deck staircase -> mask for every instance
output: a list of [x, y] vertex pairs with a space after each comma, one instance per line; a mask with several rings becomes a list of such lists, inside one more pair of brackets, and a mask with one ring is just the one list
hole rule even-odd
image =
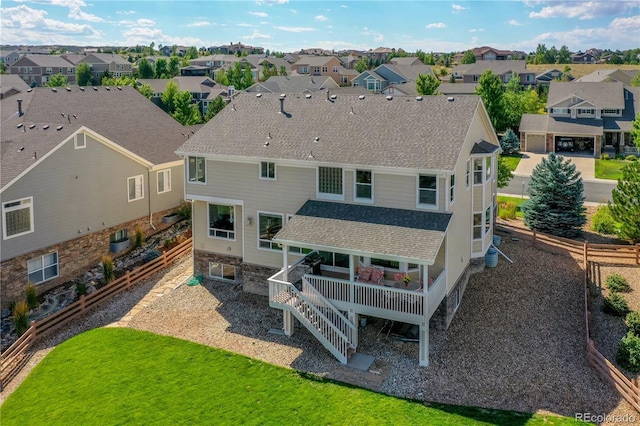
[[355, 353], [357, 343], [357, 327], [350, 321], [333, 305], [324, 297], [303, 277], [299, 288], [291, 284], [280, 285], [277, 292], [270, 299], [270, 306], [292, 312], [295, 317], [303, 325], [342, 363], [346, 364], [351, 356]]

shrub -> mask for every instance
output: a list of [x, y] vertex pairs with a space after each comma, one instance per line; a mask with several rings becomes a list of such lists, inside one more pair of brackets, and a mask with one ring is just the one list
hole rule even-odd
[[613, 292], [607, 297], [603, 299], [603, 303], [602, 308], [605, 313], [615, 316], [624, 317], [631, 311], [626, 301], [619, 293]]
[[162, 254], [160, 251], [156, 250], [151, 250], [147, 252], [144, 257], [144, 263], [147, 263], [163, 255]]
[[21, 300], [16, 302], [15, 306], [12, 311], [15, 328], [18, 335], [21, 336], [29, 327], [29, 319], [28, 315], [30, 310], [27, 300]]
[[141, 247], [144, 242], [144, 234], [143, 229], [139, 226], [135, 229], [135, 233], [134, 246], [137, 247]]
[[608, 160], [610, 159], [609, 154], [603, 153], [604, 154], [600, 154], [600, 159], [603, 160]]
[[516, 215], [517, 207], [515, 202], [508, 201], [506, 202], [498, 202], [498, 214], [501, 219], [515, 219]]
[[625, 321], [628, 328], [629, 332], [636, 336], [640, 337], [640, 312], [634, 311], [627, 314]]
[[104, 279], [107, 284], [111, 282], [115, 279], [115, 273], [113, 260], [110, 256], [106, 255], [102, 257], [102, 264]]
[[83, 283], [80, 282], [76, 284], [76, 291], [78, 295], [82, 295], [86, 293], [87, 286]]
[[616, 273], [607, 276], [605, 283], [607, 288], [612, 292], [622, 292], [629, 291], [630, 287], [626, 279], [622, 276]]
[[26, 299], [29, 309], [33, 309], [37, 308], [39, 304], [37, 298], [37, 292], [36, 288], [34, 284], [29, 282], [27, 284], [25, 289]]
[[628, 332], [621, 340], [616, 359], [623, 367], [632, 372], [640, 372], [640, 337]]
[[183, 219], [191, 219], [191, 213], [192, 207], [191, 203], [184, 200], [183, 199], [177, 209], [176, 213]]
[[592, 218], [591, 229], [601, 234], [610, 235], [615, 233], [615, 221], [611, 213], [611, 211], [608, 205], [602, 205], [598, 207], [596, 212]]
[[616, 160], [623, 160], [625, 159], [624, 155], [620, 154], [616, 154], [615, 157]]
[[627, 155], [625, 158], [625, 160], [630, 161], [638, 161], [638, 157], [637, 157], [634, 155]]

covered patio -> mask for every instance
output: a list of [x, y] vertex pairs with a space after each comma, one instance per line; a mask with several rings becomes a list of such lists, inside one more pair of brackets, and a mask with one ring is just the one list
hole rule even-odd
[[[358, 317], [363, 315], [419, 325], [420, 366], [428, 365], [429, 320], [446, 294], [446, 232], [451, 214], [309, 200], [272, 240], [282, 245], [283, 269], [269, 279], [270, 305], [284, 311], [284, 332], [289, 335], [293, 333], [294, 316], [317, 337], [341, 362], [345, 363], [357, 346]], [[311, 255], [289, 264], [290, 252], [298, 253], [313, 252], [316, 261], [310, 262]], [[363, 271], [374, 268], [383, 274], [380, 280], [365, 279]], [[318, 261], [322, 262], [320, 269], [313, 267]]]

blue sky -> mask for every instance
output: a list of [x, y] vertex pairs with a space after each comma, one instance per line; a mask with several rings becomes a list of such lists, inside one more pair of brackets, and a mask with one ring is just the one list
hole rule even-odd
[[206, 47], [237, 42], [285, 52], [314, 47], [339, 50], [346, 49], [366, 50], [380, 46], [402, 48], [408, 51], [443, 52], [460, 51], [484, 45], [505, 49], [533, 51], [540, 42], [548, 47], [566, 45], [573, 51], [591, 48], [627, 49], [640, 47], [640, 1], [609, 0], [605, 1], [547, 1], [537, 0], [515, 1], [306, 1], [298, 0], [218, 1], [199, 1], [17, 0], [11, 1], [3, 0], [1, 6], [0, 44], [117, 45], [180, 45]]

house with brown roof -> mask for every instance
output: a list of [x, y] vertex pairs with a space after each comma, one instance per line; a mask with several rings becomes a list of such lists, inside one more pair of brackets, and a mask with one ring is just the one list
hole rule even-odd
[[525, 52], [514, 51], [510, 50], [504, 50], [498, 49], [488, 46], [484, 46], [480, 47], [472, 48], [472, 53], [473, 53], [477, 62], [482, 60], [487, 61], [512, 60], [519, 59], [517, 60], [525, 59], [526, 55]]
[[513, 60], [507, 61], [501, 60], [483, 61], [485, 60], [470, 64], [465, 64], [456, 66], [452, 69], [452, 73], [456, 78], [460, 77], [464, 83], [478, 83], [479, 79], [483, 72], [489, 70], [498, 75], [505, 84], [512, 78], [513, 72], [517, 75], [522, 85], [536, 85], [536, 73], [527, 69], [525, 60]]
[[635, 116], [640, 110], [640, 88], [627, 86], [620, 82], [560, 82], [552, 81], [549, 88], [546, 115], [534, 114], [524, 114], [519, 125], [521, 147], [522, 151], [541, 152], [558, 152], [563, 151], [588, 153], [597, 157], [607, 149], [624, 154], [637, 153], [637, 149], [632, 141], [630, 133]]
[[23, 297], [25, 285], [29, 282], [35, 284], [39, 294], [70, 280], [97, 264], [104, 254], [116, 254], [124, 249], [139, 226], [146, 235], [165, 226], [163, 216], [177, 207], [183, 197], [183, 162], [173, 153], [191, 133], [191, 129], [185, 128], [131, 87], [102, 87], [38, 88], [0, 101], [2, 120], [1, 134], [0, 219], [2, 251], [0, 255], [0, 277], [3, 307]]
[[372, 70], [365, 70], [352, 80], [352, 86], [361, 86], [374, 93], [381, 93], [395, 95], [409, 95], [413, 96], [417, 95], [416, 82], [420, 75], [431, 75], [435, 77], [435, 74], [430, 66], [423, 64], [418, 58], [412, 57], [406, 57], [402, 58], [393, 58], [389, 63], [381, 65]]
[[132, 77], [132, 64], [126, 59], [119, 54], [109, 53], [91, 53], [77, 63], [86, 63], [90, 66], [93, 77], [99, 81], [100, 81], [105, 72], [109, 73], [112, 77]]
[[46, 85], [51, 76], [60, 74], [66, 77], [69, 84], [75, 84], [76, 78], [76, 65], [61, 56], [33, 54], [25, 54], [10, 66], [8, 72], [11, 74], [20, 76], [27, 84], [34, 86], [41, 86]]
[[591, 73], [576, 79], [576, 82], [605, 82], [618, 81], [627, 86], [632, 86], [632, 80], [640, 73], [640, 69], [628, 69], [612, 68], [610, 69], [604, 69], [596, 70]]
[[273, 76], [265, 81], [255, 83], [244, 91], [248, 92], [286, 94], [298, 94], [315, 93], [322, 90], [334, 90], [340, 87], [331, 77], [319, 77], [303, 75], [288, 75], [286, 76]]
[[346, 70], [342, 65], [341, 61], [335, 56], [323, 56], [301, 55], [296, 62], [291, 65], [292, 73], [303, 75], [318, 76], [327, 76], [332, 78], [337, 84], [342, 85], [350, 84], [351, 79], [347, 77], [353, 75], [353, 70]]
[[443, 96], [409, 97], [333, 94], [282, 95], [267, 93], [238, 93], [231, 108], [225, 108], [176, 151], [186, 162], [186, 198], [193, 202], [194, 274], [232, 286], [242, 284], [244, 291], [267, 295], [270, 306], [283, 311], [282, 332], [291, 336], [295, 324], [304, 326], [343, 364], [358, 348], [358, 325], [360, 316], [376, 317], [409, 324], [419, 337], [419, 365], [429, 364], [429, 327], [447, 328], [459, 306], [473, 265], [481, 266], [491, 244], [494, 225], [498, 140], [479, 96]]

